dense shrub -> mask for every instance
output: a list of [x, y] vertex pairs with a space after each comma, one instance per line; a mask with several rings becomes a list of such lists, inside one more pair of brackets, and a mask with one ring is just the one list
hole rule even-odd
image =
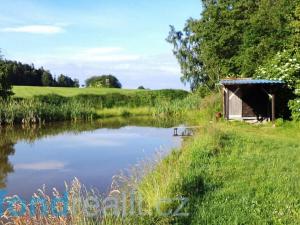
[[115, 76], [111, 75], [103, 75], [101, 76], [95, 76], [88, 78], [85, 82], [87, 87], [105, 88], [121, 88], [122, 86], [120, 82]]
[[[280, 90], [280, 95], [277, 95], [277, 106], [276, 111], [278, 115], [275, 116], [285, 118], [290, 118], [291, 114], [293, 119], [297, 118], [297, 108], [296, 104], [297, 100], [293, 100], [298, 92], [298, 88], [300, 83], [300, 60], [299, 53], [295, 48], [294, 50], [284, 51], [277, 53], [274, 57], [267, 61], [264, 65], [259, 67], [256, 72], [257, 78], [261, 78], [273, 80], [277, 80], [284, 81], [287, 87], [287, 88]], [[288, 104], [289, 100], [291, 102]]]
[[278, 53], [272, 58], [268, 61], [256, 71], [258, 79], [259, 78], [264, 78], [274, 80], [281, 80], [285, 82], [291, 89], [295, 90], [300, 81], [300, 67], [299, 56], [294, 52], [296, 51], [284, 51]]
[[292, 100], [289, 102], [289, 106], [292, 112], [292, 118], [296, 121], [300, 121], [300, 98], [296, 98], [298, 99]]

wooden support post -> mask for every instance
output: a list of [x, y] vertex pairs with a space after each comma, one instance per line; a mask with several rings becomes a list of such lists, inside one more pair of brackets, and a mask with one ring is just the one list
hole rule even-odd
[[226, 113], [226, 108], [225, 110], [226, 104], [225, 105], [226, 97], [225, 87], [223, 87], [222, 90], [223, 102], [222, 100], [223, 104], [223, 115], [225, 119]]
[[230, 112], [229, 104], [229, 100], [230, 102], [229, 97], [229, 89], [227, 89], [226, 92], [226, 119], [229, 120], [229, 110]]
[[174, 136], [178, 136], [178, 128], [174, 128]]
[[275, 122], [275, 118], [276, 120], [275, 115], [275, 94], [270, 95], [273, 97], [271, 97], [272, 101], [272, 121]]

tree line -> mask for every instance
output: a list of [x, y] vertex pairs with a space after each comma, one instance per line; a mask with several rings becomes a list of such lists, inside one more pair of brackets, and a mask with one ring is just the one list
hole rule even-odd
[[42, 67], [37, 69], [33, 64], [29, 65], [30, 64], [24, 64], [20, 62], [8, 60], [0, 59], [0, 74], [6, 77], [7, 81], [10, 85], [36, 86], [42, 86], [65, 87], [79, 87], [79, 81], [68, 76], [62, 74], [56, 77], [51, 74], [49, 70], [46, 70]]
[[[189, 83], [192, 90], [205, 87], [209, 89], [214, 89], [218, 83], [220, 79], [230, 77], [256, 77], [272, 79], [282, 79], [288, 82], [291, 80], [298, 82], [293, 82], [293, 88], [295, 88], [300, 79], [300, 66], [299, 68], [300, 56], [299, 50], [300, 42], [300, 0], [259, 0], [255, 1], [251, 0], [202, 0], [203, 10], [200, 19], [188, 19], [183, 30], [178, 32], [172, 25], [167, 41], [173, 45], [173, 52], [177, 58], [181, 66], [182, 75], [181, 80], [185, 83]], [[281, 72], [286, 70], [291, 71], [285, 75]], [[276, 74], [273, 77], [269, 74]]]

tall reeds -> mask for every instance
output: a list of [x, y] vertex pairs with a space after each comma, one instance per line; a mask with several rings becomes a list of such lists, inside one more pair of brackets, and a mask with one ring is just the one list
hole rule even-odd
[[77, 120], [82, 119], [92, 119], [96, 114], [94, 108], [88, 105], [74, 101], [70, 101], [63, 103], [59, 104], [55, 104], [43, 102], [35, 99], [31, 99], [15, 100], [14, 99], [7, 101], [0, 101], [0, 125], [4, 125], [23, 124], [27, 125], [53, 121]]

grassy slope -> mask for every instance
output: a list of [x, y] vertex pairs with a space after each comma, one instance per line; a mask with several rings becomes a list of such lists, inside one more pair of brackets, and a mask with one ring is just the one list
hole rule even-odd
[[26, 98], [35, 96], [36, 95], [40, 95], [55, 94], [67, 97], [74, 96], [82, 94], [88, 94], [103, 95], [109, 93], [119, 93], [128, 94], [136, 92], [145, 91], [147, 90], [134, 90], [124, 89], [102, 88], [74, 88], [52, 87], [46, 87], [24, 86], [14, 86], [13, 88], [13, 92], [15, 93], [14, 97], [26, 97]]
[[[203, 124], [203, 127], [196, 136], [186, 141], [182, 149], [175, 151], [160, 164], [155, 171], [146, 177], [140, 187], [142, 193], [149, 207], [155, 207], [156, 202], [162, 198], [178, 196], [189, 197], [190, 203], [188, 211], [191, 215], [187, 218], [181, 218], [177, 219], [178, 224], [269, 224], [299, 224], [300, 218], [300, 134], [300, 124], [292, 123], [287, 123], [275, 128], [270, 125], [257, 126], [239, 123], [224, 122]], [[173, 224], [167, 222], [161, 224]]]

